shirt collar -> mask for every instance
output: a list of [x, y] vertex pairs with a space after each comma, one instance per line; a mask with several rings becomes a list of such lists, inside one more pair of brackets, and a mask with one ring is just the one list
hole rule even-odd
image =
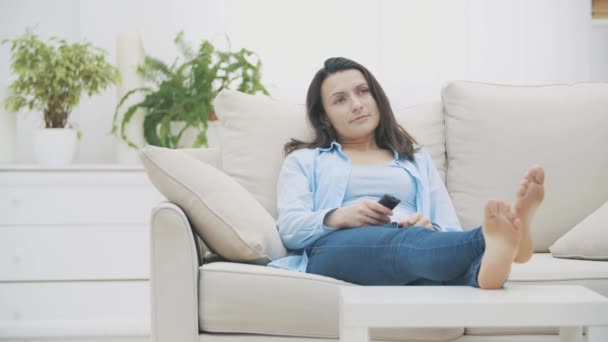
[[[329, 147], [324, 148], [320, 148], [320, 151], [326, 152], [330, 151], [335, 148], [337, 148], [342, 154], [342, 145], [339, 143], [334, 139], [331, 143]], [[392, 149], [392, 150], [394, 157], [395, 160], [399, 160], [399, 154], [396, 150]]]
[[395, 160], [399, 160], [399, 153], [395, 150], [393, 148], [392, 152], [393, 150], [394, 158]]
[[[404, 159], [399, 158], [399, 153], [393, 149], [394, 160], [393, 163], [397, 162], [396, 163], [408, 171], [414, 178], [419, 179], [420, 175], [415, 165], [411, 161]], [[332, 150], [337, 149], [338, 153], [345, 160], [349, 158], [342, 152], [342, 145], [334, 139], [331, 143], [329, 147], [323, 148], [319, 148], [320, 151], [327, 152]]]
[[320, 148], [320, 152], [321, 151], [325, 152], [330, 151], [335, 148], [337, 148], [341, 153], [342, 151], [342, 147], [340, 143], [339, 143], [335, 140], [333, 140], [330, 145], [329, 147], [324, 148]]

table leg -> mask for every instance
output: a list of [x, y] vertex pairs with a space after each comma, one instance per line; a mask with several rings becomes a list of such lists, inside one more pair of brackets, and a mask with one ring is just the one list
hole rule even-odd
[[608, 326], [589, 326], [587, 329], [587, 342], [601, 342], [608, 341]]
[[369, 342], [369, 332], [368, 328], [364, 327], [342, 327], [340, 333], [340, 342]]
[[559, 330], [560, 342], [581, 342], [582, 340], [583, 335], [583, 331], [582, 327], [560, 327]]

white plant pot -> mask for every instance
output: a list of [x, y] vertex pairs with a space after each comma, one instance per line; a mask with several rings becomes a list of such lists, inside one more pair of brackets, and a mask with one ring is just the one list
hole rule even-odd
[[77, 130], [68, 128], [42, 128], [36, 129], [32, 132], [32, 144], [34, 152], [34, 159], [40, 164], [46, 166], [62, 166], [72, 164], [75, 154], [77, 139]]

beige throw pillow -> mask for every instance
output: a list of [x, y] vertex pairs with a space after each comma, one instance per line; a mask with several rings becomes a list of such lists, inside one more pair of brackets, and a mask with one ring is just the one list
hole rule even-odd
[[599, 208], [579, 223], [550, 247], [551, 252], [554, 257], [593, 260], [608, 260], [608, 201]]
[[[284, 157], [282, 146], [292, 138], [308, 142], [312, 141], [313, 131], [306, 118], [305, 106], [282, 103], [265, 96], [254, 96], [231, 90], [224, 90], [215, 98], [214, 109], [221, 123], [220, 138], [222, 169], [236, 180], [254, 196], [273, 217], [277, 217], [276, 198], [276, 183]], [[441, 176], [445, 177], [445, 140], [442, 107], [440, 103], [432, 103], [394, 110], [397, 121], [425, 147], [432, 157]]]
[[274, 220], [255, 199], [250, 193], [229, 176], [213, 167], [180, 151], [152, 146], [145, 146], [140, 155], [149, 178], [154, 186], [170, 201], [182, 208], [188, 217], [194, 229], [209, 248], [227, 260], [264, 265], [287, 254], [277, 232]]

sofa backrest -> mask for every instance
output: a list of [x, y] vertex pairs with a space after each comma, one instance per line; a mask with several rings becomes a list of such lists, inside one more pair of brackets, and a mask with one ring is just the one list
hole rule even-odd
[[[277, 217], [276, 200], [276, 183], [284, 157], [283, 146], [291, 138], [306, 141], [312, 141], [313, 132], [306, 118], [304, 105], [291, 105], [279, 102], [265, 96], [254, 96], [235, 91], [225, 90], [218, 95], [214, 103], [214, 109], [221, 123], [219, 138], [221, 169], [235, 179], [252, 194], [273, 217]], [[429, 151], [441, 176], [445, 178], [445, 141], [443, 115], [441, 103], [433, 103], [394, 110], [397, 121]]]
[[221, 162], [220, 147], [211, 147], [209, 148], [187, 148], [179, 149], [183, 152], [198, 160], [202, 161], [216, 168], [217, 169], [222, 170], [221, 166]]
[[515, 199], [515, 190], [527, 169], [534, 164], [542, 164], [546, 173], [545, 199], [532, 225], [536, 252], [546, 252], [552, 243], [608, 200], [608, 83], [598, 83], [540, 86], [510, 86], [458, 81], [450, 83], [443, 88], [442, 96], [445, 112], [447, 159], [448, 166], [447, 187], [455, 206], [461, 223], [465, 229], [481, 225], [482, 207], [487, 198], [496, 198], [511, 201]]

